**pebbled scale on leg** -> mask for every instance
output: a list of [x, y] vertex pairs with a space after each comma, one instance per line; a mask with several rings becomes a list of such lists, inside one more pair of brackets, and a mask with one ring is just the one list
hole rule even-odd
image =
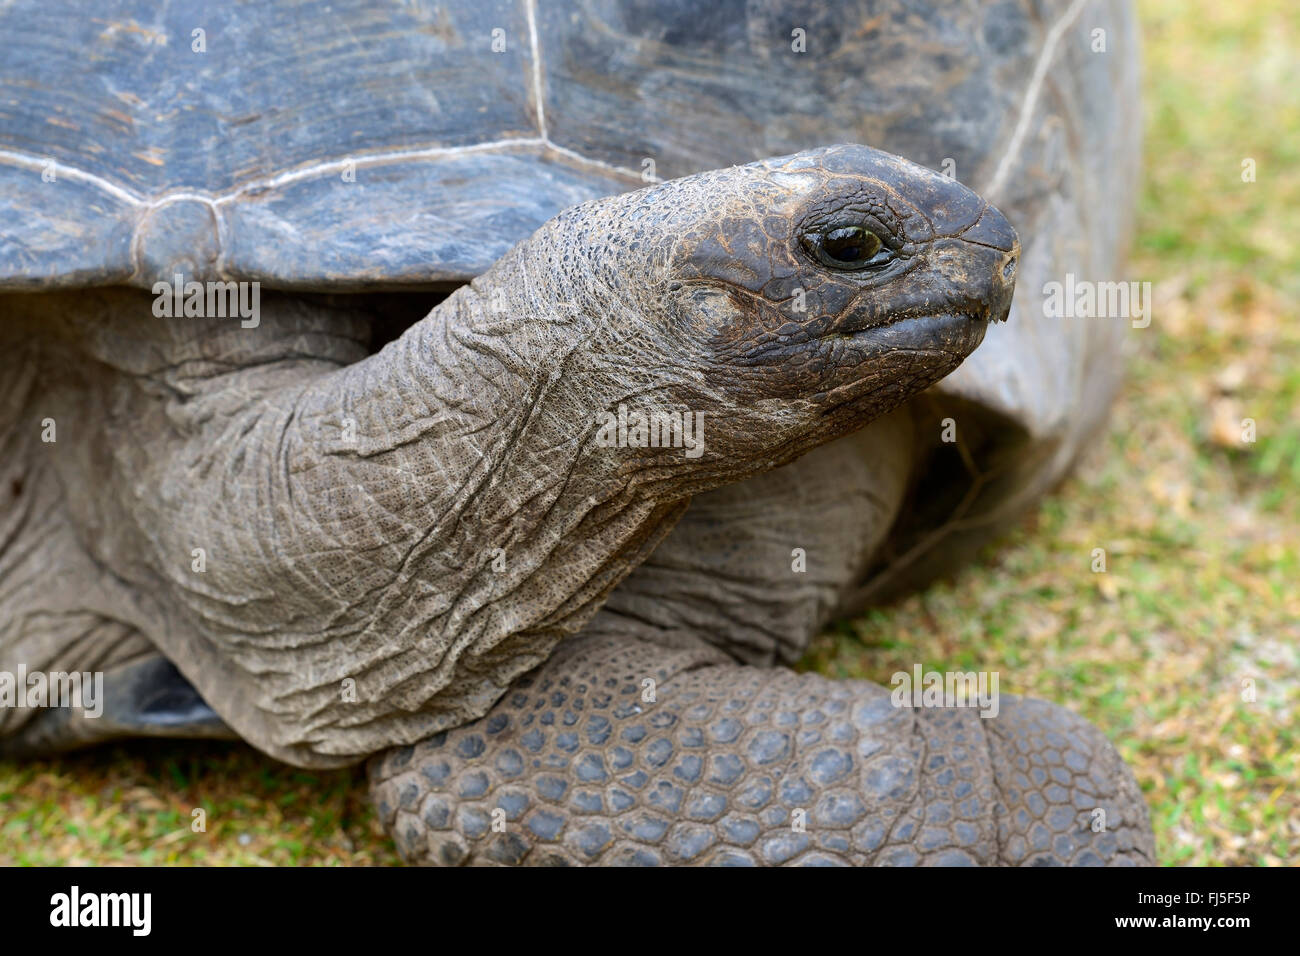
[[[373, 758], [369, 768], [375, 804], [405, 859], [422, 864], [585, 865], [922, 865], [927, 864], [1142, 865], [1154, 858], [1145, 806], [1128, 769], [1102, 735], [1073, 714], [1045, 703], [1002, 695], [1000, 716], [983, 720], [973, 709], [895, 709], [887, 690], [871, 684], [739, 665], [684, 636], [681, 649], [668, 649], [630, 638], [592, 635], [564, 642], [546, 664], [523, 678], [482, 720]], [[1105, 811], [1105, 829], [1093, 832], [1096, 808]], [[654, 680], [654, 701], [646, 701], [646, 679]]]

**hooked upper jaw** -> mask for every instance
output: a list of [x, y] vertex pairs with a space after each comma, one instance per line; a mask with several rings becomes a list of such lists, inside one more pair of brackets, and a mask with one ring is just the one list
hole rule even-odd
[[989, 250], [984, 256], [992, 271], [985, 295], [988, 306], [988, 320], [995, 322], [1007, 321], [1014, 290], [1021, 251], [1017, 233], [1000, 211], [990, 204], [986, 204], [980, 216], [971, 226], [960, 233], [958, 238], [969, 247], [978, 247], [968, 251], [977, 256], [979, 248]]

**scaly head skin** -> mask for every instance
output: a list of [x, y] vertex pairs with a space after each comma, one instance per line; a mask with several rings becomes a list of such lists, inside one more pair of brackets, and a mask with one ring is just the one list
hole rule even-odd
[[[616, 585], [649, 554], [695, 493], [772, 468], [871, 420], [954, 369], [1008, 309], [1017, 250], [1014, 233], [998, 213], [964, 187], [935, 173], [864, 147], [846, 145], [703, 174], [572, 208], [551, 221], [378, 354], [360, 358], [348, 321], [289, 297], [265, 297], [254, 330], [223, 319], [179, 318], [162, 330], [146, 296], [83, 295], [77, 327], [61, 338], [127, 374], [99, 379], [84, 401], [120, 410], [95, 437], [112, 468], [103, 475], [69, 464], [61, 478], [71, 497], [117, 510], [81, 520], [114, 533], [89, 535], [94, 557], [133, 589], [131, 618], [242, 737], [284, 760], [304, 765], [337, 765], [471, 721], [487, 712], [515, 678], [543, 661], [562, 637], [578, 632]], [[601, 441], [602, 416], [621, 407], [640, 414], [703, 415], [701, 448]], [[207, 556], [201, 573], [191, 567], [196, 548]]]

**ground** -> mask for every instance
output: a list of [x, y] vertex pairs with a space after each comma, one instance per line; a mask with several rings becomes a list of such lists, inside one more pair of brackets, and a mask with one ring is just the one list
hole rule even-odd
[[[1133, 769], [1149, 803], [1162, 864], [1274, 865], [1294, 861], [1300, 841], [1300, 753], [1295, 722], [1300, 692], [1300, 228], [1300, 14], [1291, 0], [1228, 4], [1202, 0], [1150, 0], [1139, 5], [1145, 36], [1146, 181], [1129, 278], [1154, 283], [1152, 326], [1130, 333], [1129, 380], [1107, 432], [1073, 477], [974, 567], [901, 603], [840, 626], [817, 641], [803, 666], [833, 675], [882, 681], [920, 661], [930, 670], [999, 670], [1002, 689], [1063, 703], [1103, 729]], [[0, 863], [366, 864], [399, 862], [368, 806], [363, 772], [309, 773], [280, 765], [242, 745], [142, 742], [56, 760], [0, 766]], [[1092, 572], [1094, 548], [1107, 550], [1107, 572]], [[1242, 441], [1241, 420], [1255, 421], [1256, 442]], [[190, 827], [196, 806], [206, 811], [206, 832]], [[1246, 159], [1254, 159], [1254, 182], [1242, 181]]]

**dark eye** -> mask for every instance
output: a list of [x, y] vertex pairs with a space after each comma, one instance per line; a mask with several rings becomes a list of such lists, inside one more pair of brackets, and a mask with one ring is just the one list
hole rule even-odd
[[823, 232], [806, 234], [803, 242], [814, 257], [827, 266], [841, 270], [856, 270], [883, 263], [889, 259], [888, 250], [884, 249], [881, 239], [871, 231], [860, 225], [833, 226]]

